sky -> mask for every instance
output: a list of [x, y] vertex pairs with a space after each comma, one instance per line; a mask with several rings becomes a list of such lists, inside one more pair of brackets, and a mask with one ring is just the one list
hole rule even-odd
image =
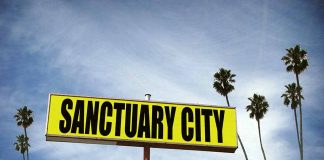
[[[160, 101], [205, 104], [226, 106], [226, 99], [216, 92], [212, 85], [214, 80], [213, 75], [222, 67], [229, 69], [236, 75], [235, 90], [229, 94], [229, 101], [237, 110], [238, 131], [250, 160], [263, 159], [258, 137], [257, 122], [250, 118], [245, 108], [249, 103], [247, 98], [257, 93], [265, 96], [270, 106], [268, 112], [261, 121], [262, 140], [266, 155], [268, 160], [296, 160], [299, 154], [294, 123], [294, 116], [291, 109], [283, 105], [282, 94], [285, 90], [284, 86], [295, 81], [295, 74], [286, 72], [281, 57], [286, 54], [286, 49], [299, 44], [308, 52], [309, 66], [299, 77], [305, 99], [303, 103], [304, 159], [324, 160], [324, 116], [324, 109], [322, 101], [324, 96], [323, 73], [324, 67], [322, 49], [324, 42], [324, 2], [312, 0], [308, 1], [277, 0], [269, 1], [264, 0], [238, 1], [209, 0], [191, 1], [152, 0], [88, 1], [59, 0], [55, 1], [39, 0], [20, 1], [16, 0], [0, 0], [0, 159], [21, 159], [21, 155], [13, 146], [17, 135], [22, 133], [22, 128], [18, 127], [13, 117], [17, 109], [25, 105], [33, 110], [34, 122], [27, 130], [30, 140], [30, 156], [32, 160], [81, 159], [139, 160], [143, 158], [143, 148], [107, 145], [54, 142], [45, 142], [45, 134], [48, 94], [52, 93], [133, 99], [144, 99], [145, 93], [150, 93], [152, 100]], [[176, 160], [180, 159], [193, 160], [232, 159], [245, 159], [240, 145], [234, 154], [229, 153], [151, 148], [151, 160]]]

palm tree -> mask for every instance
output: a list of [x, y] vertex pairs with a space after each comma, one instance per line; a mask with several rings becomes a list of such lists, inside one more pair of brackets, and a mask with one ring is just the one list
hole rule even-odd
[[28, 146], [29, 146], [28, 139], [29, 138], [27, 138], [22, 134], [18, 136], [17, 137], [17, 142], [14, 143], [16, 151], [20, 151], [21, 155], [22, 153], [23, 159], [24, 160], [25, 160], [25, 152]]
[[[298, 101], [299, 95], [297, 94], [301, 93], [302, 89], [302, 88], [296, 86], [296, 83], [292, 83], [285, 86], [287, 90], [286, 89], [285, 93], [280, 96], [284, 98], [284, 104], [288, 107], [290, 103], [291, 109], [295, 110], [294, 111], [295, 123], [296, 127], [298, 143], [299, 148], [300, 152], [300, 157], [301, 155], [301, 150], [299, 134], [298, 123], [297, 118], [296, 109], [298, 106]], [[301, 95], [300, 94], [301, 99], [303, 99], [305, 98]]]
[[265, 160], [266, 160], [266, 158], [262, 143], [261, 136], [260, 125], [260, 121], [264, 116], [268, 110], [269, 105], [264, 96], [255, 94], [254, 93], [253, 97], [247, 98], [250, 100], [251, 104], [246, 107], [246, 108], [249, 113], [250, 110], [250, 118], [255, 118], [258, 124], [258, 128], [259, 134], [260, 143], [264, 159]]
[[[230, 83], [234, 83], [235, 81], [234, 77], [236, 76], [235, 74], [231, 74], [231, 70], [227, 70], [223, 68], [220, 68], [219, 72], [216, 72], [214, 75], [215, 80], [214, 81], [213, 86], [216, 90], [219, 93], [223, 96], [227, 97], [226, 98], [227, 104], [229, 108], [230, 104], [228, 98], [228, 93], [229, 93], [235, 89], [233, 85]], [[248, 160], [247, 154], [244, 147], [243, 143], [238, 133], [237, 133], [240, 144], [244, 153], [245, 159]]]
[[[15, 116], [14, 117], [16, 118], [17, 124], [18, 126], [22, 126], [24, 129], [24, 133], [27, 141], [28, 138], [26, 128], [28, 128], [33, 122], [32, 112], [31, 110], [26, 107], [28, 106], [25, 106], [22, 108], [17, 109], [17, 112]], [[27, 156], [27, 160], [29, 159], [28, 146], [26, 148]]]
[[[286, 49], [287, 52], [285, 56], [282, 57], [282, 59], [287, 67], [286, 68], [287, 72], [294, 72], [295, 74], [297, 85], [298, 88], [300, 88], [299, 78], [299, 74], [303, 72], [308, 66], [307, 53], [306, 51], [300, 48], [300, 45], [297, 45], [293, 48]], [[302, 93], [298, 92], [298, 99], [300, 115], [300, 136], [301, 156], [301, 160], [303, 159], [303, 131], [302, 126], [303, 128], [302, 121], [302, 109], [301, 98], [301, 94]]]

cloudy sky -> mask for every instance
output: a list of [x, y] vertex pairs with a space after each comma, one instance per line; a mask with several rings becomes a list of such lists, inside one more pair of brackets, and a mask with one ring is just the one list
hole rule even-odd
[[[268, 160], [297, 160], [299, 155], [292, 110], [284, 106], [280, 97], [285, 89], [284, 85], [295, 81], [293, 73], [285, 73], [285, 66], [280, 59], [286, 53], [285, 49], [298, 44], [308, 52], [310, 66], [300, 77], [305, 99], [303, 103], [305, 159], [319, 160], [324, 158], [323, 98], [324, 94], [323, 75], [324, 13], [324, 1], [262, 1], [258, 0], [246, 1], [211, 1], [207, 0], [191, 1], [156, 0], [146, 1], [75, 1], [71, 0], [61, 1], [32, 0], [26, 1], [0, 0], [0, 159], [20, 159], [22, 155], [15, 151], [13, 144], [18, 134], [22, 133], [22, 129], [17, 126], [13, 117], [17, 108], [26, 105], [34, 111], [35, 122], [28, 129], [31, 142], [30, 156], [32, 160], [83, 159], [138, 160], [143, 158], [143, 149], [138, 147], [130, 147], [103, 145], [45, 142], [45, 131], [48, 93], [57, 93], [93, 96], [138, 99], [144, 99], [144, 93], [152, 93], [152, 100], [219, 105], [226, 105], [225, 98], [216, 93], [212, 86], [214, 73], [221, 67], [231, 69], [236, 75], [235, 90], [228, 96], [232, 106], [237, 107], [238, 131], [245, 145], [250, 160], [263, 159], [258, 139], [257, 122], [249, 117], [245, 109], [249, 102], [247, 98], [254, 93], [265, 95], [270, 105], [269, 111], [261, 122], [263, 144]], [[244, 159], [240, 145], [234, 154], [225, 153], [160, 149], [151, 149], [151, 160], [173, 160], [184, 159], [189, 160], [236, 159]]]

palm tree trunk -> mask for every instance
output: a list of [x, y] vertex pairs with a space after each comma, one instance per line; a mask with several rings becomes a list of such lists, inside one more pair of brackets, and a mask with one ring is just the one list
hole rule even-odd
[[[247, 154], [244, 147], [243, 143], [237, 131], [237, 137], [238, 135], [239, 142], [241, 146], [246, 160], [248, 160]], [[228, 101], [228, 97], [226, 94], [225, 98], [226, 96], [226, 99], [228, 107], [230, 107], [229, 100]]]
[[[298, 96], [300, 116], [300, 140], [301, 156], [301, 160], [303, 160], [303, 135], [302, 120], [302, 109], [301, 98], [301, 94], [299, 90], [298, 92]], [[297, 73], [296, 76], [297, 86], [300, 87], [299, 81], [299, 77]]]
[[247, 154], [244, 147], [243, 143], [238, 133], [237, 134], [238, 138], [241, 146], [244, 153], [245, 159], [248, 160]]
[[296, 130], [298, 142], [299, 149], [300, 155], [300, 159], [302, 157], [301, 152], [301, 147], [299, 135], [298, 123], [297, 118], [296, 109], [294, 109], [294, 114], [295, 120]]
[[230, 107], [229, 100], [228, 101], [228, 96], [226, 94], [226, 99], [228, 106], [229, 107]]
[[25, 154], [23, 153], [22, 152], [23, 160], [25, 160]]
[[[26, 145], [28, 143], [27, 138], [28, 140], [26, 129], [24, 126], [24, 130], [26, 141]], [[27, 160], [29, 160], [28, 146], [28, 144], [26, 150], [27, 156]]]
[[264, 151], [261, 138], [260, 124], [259, 120], [257, 120], [258, 124], [258, 128], [259, 134], [260, 143], [263, 155], [264, 159], [265, 160], [266, 160], [265, 152]]

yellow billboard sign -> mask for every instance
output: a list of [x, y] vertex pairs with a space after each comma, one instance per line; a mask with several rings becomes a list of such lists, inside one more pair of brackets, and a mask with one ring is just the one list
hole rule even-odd
[[236, 116], [236, 112], [235, 108], [204, 105], [149, 101], [103, 98], [77, 96], [54, 94], [50, 94], [49, 99], [49, 103], [46, 133], [46, 140], [53, 141], [113, 144], [131, 146], [148, 146], [162, 148], [168, 148], [211, 151], [230, 152], [234, 152], [237, 148]]

